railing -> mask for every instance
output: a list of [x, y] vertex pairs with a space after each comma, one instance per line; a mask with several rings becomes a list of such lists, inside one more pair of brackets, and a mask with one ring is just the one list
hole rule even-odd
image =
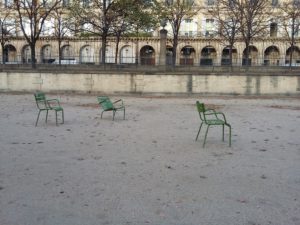
[[[245, 66], [252, 67], [300, 67], [300, 56], [295, 56], [292, 61], [291, 66], [289, 55], [283, 58], [275, 57], [269, 57], [267, 56], [263, 58], [255, 57], [250, 57], [249, 59], [233, 57], [232, 62], [228, 56], [220, 58], [207, 56], [203, 57], [179, 56], [176, 60], [176, 67], [182, 67], [186, 66], [199, 68], [206, 67], [215, 67], [224, 66], [241, 67]], [[64, 57], [59, 61], [57, 56], [52, 56], [42, 57], [38, 54], [36, 57], [36, 64], [49, 67], [65, 66], [76, 66], [78, 67], [88, 65], [97, 67], [98, 66], [103, 66], [100, 56], [72, 56]], [[156, 66], [172, 66], [172, 56], [166, 56], [165, 65], [157, 65], [160, 61], [152, 56], [135, 58], [136, 57], [118, 57], [116, 64], [114, 56], [107, 56], [105, 62], [106, 65], [110, 65], [118, 67]], [[6, 66], [10, 68], [31, 65], [31, 58], [18, 55], [5, 57], [5, 63], [2, 62], [2, 57], [0, 56], [1, 69]]]
[[169, 66], [171, 65], [161, 66], [138, 65], [132, 64], [105, 64], [91, 65], [87, 64], [65, 65], [57, 65], [41, 64], [37, 64], [35, 69], [32, 69], [31, 65], [27, 64], [16, 64], [14, 65], [10, 64], [6, 65], [0, 64], [0, 72], [11, 72], [15, 71], [22, 72], [25, 76], [27, 72], [32, 72], [36, 71], [48, 73], [68, 73], [75, 74], [82, 73], [86, 74], [91, 73], [101, 73], [105, 71], [106, 74], [120, 74], [123, 72], [128, 73], [156, 74], [168, 73], [184, 75], [190, 74], [207, 75], [212, 73], [215, 74], [242, 75], [240, 74], [257, 75], [273, 75], [271, 76], [283, 75], [283, 74], [287, 76], [291, 75], [300, 77], [300, 67], [260, 66], [244, 67], [246, 66], [193, 66], [183, 65]]

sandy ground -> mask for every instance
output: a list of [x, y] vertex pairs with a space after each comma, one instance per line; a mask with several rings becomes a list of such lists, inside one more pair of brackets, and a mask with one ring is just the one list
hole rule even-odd
[[[38, 112], [32, 94], [17, 95], [1, 93], [0, 98], [1, 103], [0, 114], [0, 225], [185, 225], [300, 225], [300, 98], [272, 98], [258, 99], [213, 97], [161, 98], [122, 96], [113, 96], [112, 99], [124, 98], [126, 109], [126, 119], [122, 120], [122, 113], [117, 113], [115, 121], [112, 121], [112, 113], [106, 112], [100, 120], [100, 108], [96, 105], [96, 96], [64, 95], [49, 95], [60, 99], [65, 111], [65, 124], [56, 127], [54, 113], [50, 113], [48, 123], [45, 123], [45, 114], [42, 114], [38, 126], [34, 126]], [[195, 139], [200, 123], [195, 107], [195, 100], [199, 100], [225, 113], [229, 122], [233, 128], [232, 147], [228, 148], [228, 133], [226, 129], [225, 143], [221, 139], [221, 127], [211, 128], [208, 134], [206, 147], [202, 148], [203, 132], [197, 142]]]

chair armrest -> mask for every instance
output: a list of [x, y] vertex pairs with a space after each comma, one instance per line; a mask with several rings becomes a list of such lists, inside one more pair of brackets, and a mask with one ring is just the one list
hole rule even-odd
[[225, 114], [221, 112], [217, 112], [213, 110], [210, 110], [213, 112], [209, 113], [205, 113], [205, 115], [214, 115], [217, 119], [221, 119], [217, 116], [220, 115], [221, 115], [223, 120], [224, 120], [226, 124], [226, 119]]
[[123, 100], [121, 99], [117, 100], [112, 103], [114, 104], [118, 102], [121, 102], [122, 106], [123, 104]]
[[208, 112], [210, 112], [215, 113], [215, 110], [213, 109], [207, 109], [206, 108], [205, 113]]
[[52, 107], [50, 106], [54, 104], [60, 106], [60, 103], [58, 99], [47, 99], [46, 101], [49, 107]]
[[214, 109], [206, 109], [204, 113], [206, 115], [212, 116], [210, 115], [212, 115], [216, 117], [217, 119], [216, 112]]
[[112, 103], [116, 103], [121, 101], [122, 102], [123, 102], [122, 99], [119, 99], [117, 100]]
[[207, 119], [218, 119], [218, 118], [215, 112], [213, 111], [212, 111], [208, 113], [207, 114], [207, 110], [204, 114], [205, 117], [209, 116], [208, 117]]
[[219, 119], [218, 115], [221, 115], [222, 116], [224, 121], [226, 122], [224, 123], [227, 123], [226, 118], [224, 113], [220, 112], [217, 112], [215, 113], [217, 118]]
[[46, 110], [50, 108], [50, 107], [47, 101], [45, 100], [36, 100], [36, 103], [39, 109], [42, 110]]
[[59, 100], [57, 99], [45, 99], [48, 101], [55, 101], [59, 102]]

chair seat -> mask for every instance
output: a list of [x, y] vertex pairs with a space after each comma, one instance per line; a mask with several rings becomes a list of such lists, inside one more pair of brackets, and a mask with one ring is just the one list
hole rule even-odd
[[119, 106], [121, 107], [114, 107], [106, 109], [103, 110], [105, 111], [114, 111], [123, 110], [126, 108], [123, 106]]
[[114, 110], [121, 110], [125, 109], [125, 106], [121, 106], [117, 107], [114, 107]]
[[205, 124], [212, 125], [225, 125], [225, 121], [217, 119], [212, 119], [214, 120], [208, 120], [204, 121], [207, 123]]
[[51, 107], [52, 110], [58, 111], [62, 111], [64, 109], [62, 107], [56, 106], [55, 107]]

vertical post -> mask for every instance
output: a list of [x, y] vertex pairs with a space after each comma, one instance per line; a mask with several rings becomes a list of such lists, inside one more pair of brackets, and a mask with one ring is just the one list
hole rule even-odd
[[135, 52], [136, 50], [135, 57], [135, 63], [137, 67], [139, 63], [139, 37], [137, 37], [136, 40], [136, 45]]
[[167, 34], [167, 30], [163, 29], [161, 30], [160, 31], [160, 52], [159, 61], [159, 65], [164, 66], [166, 65], [166, 50]]
[[135, 52], [136, 50], [135, 57], [135, 63], [137, 67], [139, 63], [139, 29], [137, 25], [136, 30], [136, 47]]

